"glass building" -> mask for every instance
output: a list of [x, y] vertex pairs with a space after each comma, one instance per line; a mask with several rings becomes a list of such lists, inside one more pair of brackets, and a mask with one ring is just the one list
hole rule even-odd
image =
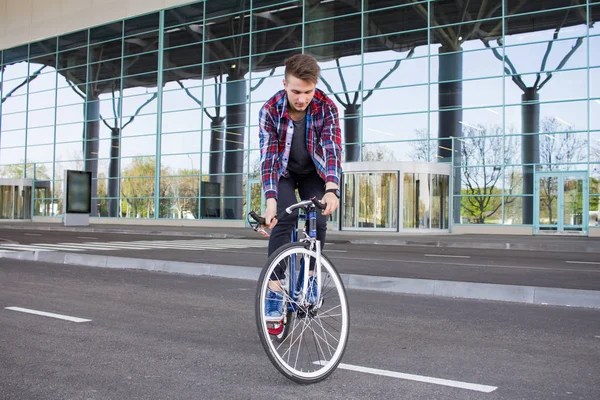
[[[282, 87], [284, 58], [302, 52], [316, 56], [323, 70], [319, 87], [329, 93], [338, 106], [343, 139], [345, 174], [342, 206], [336, 219], [338, 228], [403, 230], [446, 229], [455, 232], [575, 233], [600, 236], [599, 208], [600, 184], [600, 0], [505, 0], [499, 1], [401, 0], [212, 0], [184, 3], [175, 0], [162, 2], [173, 7], [115, 19], [81, 29], [40, 36], [28, 43], [16, 40], [0, 48], [0, 202], [2, 218], [61, 219], [64, 170], [90, 170], [93, 177], [92, 218], [133, 223], [142, 218], [164, 224], [171, 220], [243, 221], [248, 210], [261, 208], [257, 114], [263, 103]], [[438, 163], [448, 172], [432, 173]]]

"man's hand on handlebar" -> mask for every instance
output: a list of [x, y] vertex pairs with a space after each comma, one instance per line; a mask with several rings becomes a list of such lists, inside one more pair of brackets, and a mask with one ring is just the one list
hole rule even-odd
[[277, 211], [277, 200], [273, 198], [269, 198], [266, 202], [266, 209], [263, 217], [265, 220], [265, 227], [269, 229], [273, 229], [277, 223], [277, 217], [276, 219]]
[[329, 215], [334, 213], [337, 209], [339, 205], [339, 200], [335, 194], [333, 193], [326, 193], [321, 200], [321, 203], [326, 204], [326, 207], [322, 212], [323, 215]]

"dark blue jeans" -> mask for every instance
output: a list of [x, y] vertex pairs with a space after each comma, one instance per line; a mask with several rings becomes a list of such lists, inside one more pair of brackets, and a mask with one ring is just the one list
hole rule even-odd
[[[308, 175], [299, 175], [290, 172], [287, 178], [281, 177], [278, 184], [278, 190], [277, 213], [278, 215], [289, 206], [298, 202], [296, 195], [297, 188], [301, 200], [306, 200], [316, 196], [319, 200], [324, 196], [325, 185], [324, 181], [320, 178], [316, 172]], [[296, 225], [298, 217], [298, 209], [291, 214], [286, 216], [280, 220], [272, 231], [270, 237], [268, 251], [269, 256], [273, 253], [280, 247], [291, 242], [291, 234]], [[327, 225], [327, 218], [318, 209], [317, 214], [317, 237], [323, 249], [325, 241]], [[277, 267], [270, 279], [280, 279], [284, 278], [284, 274], [283, 267]], [[311, 262], [311, 271], [314, 267]]]

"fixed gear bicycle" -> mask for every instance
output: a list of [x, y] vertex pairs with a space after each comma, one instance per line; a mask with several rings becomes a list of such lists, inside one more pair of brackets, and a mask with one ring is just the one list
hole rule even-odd
[[[308, 217], [303, 231], [304, 237], [298, 240], [295, 229], [292, 236], [292, 242], [278, 249], [270, 256], [261, 272], [258, 282], [255, 303], [256, 325], [261, 342], [271, 362], [283, 375], [295, 382], [304, 384], [315, 383], [327, 378], [340, 363], [347, 344], [349, 329], [349, 311], [346, 293], [341, 277], [328, 257], [321, 253], [321, 246], [316, 237], [316, 211], [326, 207], [314, 198], [299, 202], [287, 208], [284, 213], [290, 214], [299, 209], [303, 209]], [[277, 320], [265, 316], [265, 303], [268, 293], [274, 291], [274, 286], [283, 297], [283, 312], [281, 318]], [[267, 235], [262, 226], [266, 221], [254, 212], [250, 212], [248, 220], [253, 229]], [[284, 215], [278, 215], [279, 220]]]

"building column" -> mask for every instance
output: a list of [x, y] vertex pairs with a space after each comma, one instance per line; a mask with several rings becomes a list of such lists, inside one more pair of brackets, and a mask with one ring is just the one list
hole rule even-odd
[[86, 123], [84, 139], [85, 139], [84, 148], [85, 152], [84, 159], [84, 170], [91, 172], [92, 180], [91, 194], [92, 198], [91, 211], [90, 216], [97, 216], [97, 179], [98, 163], [99, 141], [100, 115], [100, 104], [98, 96], [88, 92], [85, 105], [86, 109]]
[[522, 144], [522, 154], [523, 194], [528, 196], [523, 198], [523, 205], [522, 224], [533, 224], [534, 195], [534, 171], [540, 159], [539, 152], [539, 125], [540, 117], [539, 94], [535, 88], [528, 88], [522, 96], [522, 134], [521, 138]]
[[[462, 138], [462, 128], [461, 124], [463, 115], [462, 106], [462, 71], [463, 57], [462, 48], [450, 48], [442, 46], [439, 51], [439, 69], [438, 73], [439, 81], [438, 89], [439, 103], [438, 151], [439, 161], [450, 163], [454, 160], [453, 167], [461, 167], [461, 140], [452, 140], [451, 138]], [[461, 173], [460, 168], [453, 168], [453, 178], [454, 191], [452, 200], [454, 219], [453, 223], [460, 223], [461, 203], [460, 199], [461, 191]]]
[[224, 200], [224, 215], [225, 219], [242, 219], [243, 175], [244, 145], [246, 117], [246, 111], [247, 93], [246, 82], [243, 78], [228, 77], [226, 85], [226, 124], [225, 141], [224, 174], [223, 179], [224, 189], [223, 194], [226, 198]]

